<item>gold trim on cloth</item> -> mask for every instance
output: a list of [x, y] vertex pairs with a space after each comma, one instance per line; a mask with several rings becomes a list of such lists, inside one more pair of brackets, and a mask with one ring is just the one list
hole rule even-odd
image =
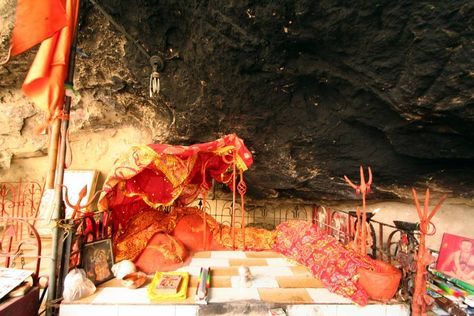
[[99, 211], [104, 211], [108, 210], [108, 200], [106, 196], [112, 191], [115, 186], [127, 179], [131, 178], [137, 174], [147, 166], [154, 161], [157, 154], [155, 151], [146, 145], [134, 145], [127, 151], [120, 155], [115, 162], [113, 172], [108, 175], [104, 183], [103, 190], [99, 197], [98, 208]]
[[[202, 177], [208, 176], [206, 166], [208, 159], [204, 161], [199, 158], [210, 155], [222, 159], [216, 167], [219, 171], [226, 167], [226, 171], [220, 177], [211, 170], [211, 176], [226, 183], [230, 178], [226, 172], [232, 173], [232, 163], [237, 169], [245, 171], [252, 163], [252, 156], [241, 139], [234, 134], [229, 134], [217, 140], [207, 143], [197, 144], [189, 146], [174, 146], [163, 144], [139, 145], [133, 146], [116, 160], [112, 173], [106, 179], [98, 204], [99, 211], [109, 210], [109, 200], [112, 208], [117, 204], [117, 197], [122, 195], [129, 198], [125, 203], [134, 203], [136, 198], [142, 199], [145, 203], [154, 208], [161, 206], [170, 206], [176, 201], [189, 185], [196, 185], [191, 181], [197, 181], [195, 176], [197, 172], [203, 173]], [[151, 172], [161, 179], [154, 179], [150, 177], [151, 181], [155, 180], [158, 184], [163, 186], [163, 190], [157, 189], [146, 190], [145, 186], [143, 192], [136, 186], [125, 184], [146, 170], [145, 178]], [[197, 185], [201, 186], [198, 191], [208, 190], [208, 177]], [[182, 199], [187, 201], [191, 199], [186, 197]], [[140, 181], [145, 182], [142, 177]], [[182, 200], [178, 203], [183, 204]]]
[[235, 243], [233, 242], [232, 235], [232, 227], [225, 225], [221, 225], [220, 236], [218, 242], [223, 246], [231, 249], [234, 245], [238, 249], [264, 250], [268, 250], [272, 249], [275, 242], [277, 236], [276, 231], [271, 231], [259, 228], [250, 227], [244, 228], [245, 232], [245, 245], [244, 242], [242, 232], [242, 228], [235, 228]]
[[175, 221], [171, 215], [167, 214], [161, 210], [148, 209], [137, 213], [131, 218], [125, 232], [121, 234], [116, 234], [114, 241], [114, 249], [115, 259], [117, 262], [125, 259], [135, 260], [145, 248], [155, 233], [168, 233], [174, 229]]
[[[176, 226], [177, 222], [184, 216], [194, 214], [198, 215], [202, 218], [204, 213], [201, 209], [193, 207], [175, 207], [169, 214], [161, 210], [156, 210], [150, 209], [139, 212], [131, 218], [128, 226], [124, 232], [120, 234], [118, 233], [114, 239], [114, 248], [115, 258], [117, 262], [125, 259], [136, 260], [141, 253], [147, 246], [150, 239], [157, 233], [164, 233], [171, 234]], [[264, 229], [250, 227], [245, 229], [245, 249], [262, 250], [272, 249], [277, 235], [276, 231], [269, 231]], [[212, 216], [205, 214], [206, 223], [210, 230], [214, 240], [223, 247], [231, 249], [234, 244], [232, 240], [232, 228], [228, 226], [219, 224]], [[242, 228], [235, 228], [235, 246], [240, 249], [244, 248], [242, 232]]]

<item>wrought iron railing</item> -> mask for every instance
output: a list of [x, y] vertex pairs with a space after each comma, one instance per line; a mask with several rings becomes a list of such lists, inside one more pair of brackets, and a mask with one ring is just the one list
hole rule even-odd
[[[258, 204], [251, 204], [247, 202], [244, 221], [246, 227], [256, 227], [269, 229], [273, 229], [279, 224], [285, 221], [298, 219], [308, 221], [319, 226], [319, 228], [334, 236], [343, 243], [346, 244], [354, 239], [357, 218], [354, 210], [343, 210], [338, 208], [311, 204], [278, 204], [274, 203]], [[368, 247], [368, 254], [375, 258], [390, 262], [396, 261], [399, 248], [398, 243], [401, 236], [401, 232], [408, 232], [411, 236], [415, 236], [412, 231], [396, 225], [375, 220], [373, 218], [374, 213], [367, 213]], [[206, 212], [217, 220], [220, 224], [231, 225], [232, 213], [232, 201], [222, 199], [206, 200]], [[241, 227], [241, 220], [240, 216], [241, 212], [239, 203], [235, 208], [236, 215], [235, 227]], [[202, 207], [202, 203], [199, 199], [194, 205]], [[411, 238], [409, 242], [416, 242], [416, 239]]]
[[23, 182], [21, 179], [16, 182], [0, 182], [0, 230], [4, 230], [9, 223], [7, 219], [16, 218], [20, 218], [24, 221], [19, 221], [14, 224], [19, 226], [15, 228], [15, 233], [17, 234], [14, 239], [21, 240], [26, 229], [28, 229], [28, 223], [34, 226], [38, 215], [41, 198], [43, 191], [43, 186], [37, 182]]
[[37, 182], [25, 182], [20, 179], [18, 182], [0, 182], [0, 255], [3, 259], [3, 266], [8, 267], [23, 268], [33, 260], [33, 265], [30, 269], [34, 270], [36, 277], [39, 274], [42, 251], [40, 236], [35, 228], [36, 220], [43, 191], [43, 186]]

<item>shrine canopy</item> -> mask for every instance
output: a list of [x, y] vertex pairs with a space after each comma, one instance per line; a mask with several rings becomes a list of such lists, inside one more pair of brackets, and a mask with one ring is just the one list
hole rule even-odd
[[114, 222], [118, 221], [124, 226], [132, 215], [145, 208], [175, 205], [186, 205], [192, 202], [202, 193], [206, 193], [211, 187], [212, 180], [232, 186], [233, 165], [235, 161], [236, 170], [246, 171], [253, 162], [252, 155], [239, 137], [234, 134], [229, 134], [215, 141], [187, 146], [177, 146], [162, 144], [139, 145], [133, 146], [117, 159], [106, 180], [98, 204], [99, 211], [113, 210]]

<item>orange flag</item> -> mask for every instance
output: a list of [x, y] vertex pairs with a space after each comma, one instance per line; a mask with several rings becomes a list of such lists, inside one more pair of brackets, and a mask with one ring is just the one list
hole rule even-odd
[[43, 41], [39, 49], [22, 87], [23, 92], [39, 107], [48, 112], [48, 122], [52, 119], [60, 114], [63, 105], [65, 89], [64, 84], [67, 77], [70, 50], [76, 24], [79, 4], [79, 0], [66, 0], [66, 15], [67, 19], [66, 26], [61, 29], [51, 37]]
[[12, 34], [11, 45], [11, 55], [15, 56], [27, 50], [45, 39], [50, 37], [55, 33], [66, 25], [66, 19], [65, 0], [18, 0], [15, 15], [15, 23]]

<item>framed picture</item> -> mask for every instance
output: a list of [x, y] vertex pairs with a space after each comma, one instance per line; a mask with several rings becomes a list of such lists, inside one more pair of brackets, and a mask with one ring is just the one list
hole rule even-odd
[[464, 237], [445, 233], [443, 236], [437, 263], [436, 265], [436, 269], [451, 277], [455, 278], [474, 285], [474, 239]]
[[113, 278], [114, 276], [111, 269], [114, 263], [113, 260], [112, 243], [111, 239], [106, 239], [95, 242], [83, 244], [82, 255], [82, 265], [85, 271], [87, 277], [96, 285], [97, 285]]

